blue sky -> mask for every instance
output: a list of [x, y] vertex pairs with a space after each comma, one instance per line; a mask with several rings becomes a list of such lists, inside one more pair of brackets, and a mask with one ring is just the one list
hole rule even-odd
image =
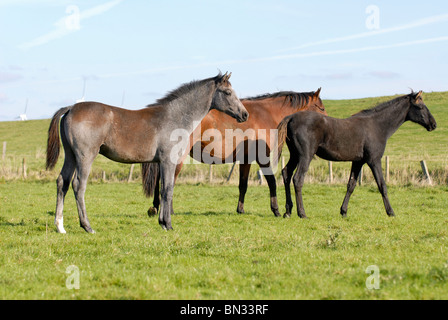
[[83, 84], [86, 83], [85, 100], [91, 100], [132, 109], [142, 108], [183, 83], [216, 75], [219, 70], [232, 72], [232, 84], [240, 98], [284, 90], [313, 91], [322, 86], [321, 97], [325, 99], [345, 99], [408, 93], [411, 89], [429, 91], [448, 91], [448, 1], [442, 1], [280, 1], [212, 1], [197, 0], [181, 1], [105, 0], [96, 1], [36, 0], [0, 0], [0, 121], [14, 120], [26, 110], [28, 119], [50, 118], [60, 107], [72, 104], [83, 96]]

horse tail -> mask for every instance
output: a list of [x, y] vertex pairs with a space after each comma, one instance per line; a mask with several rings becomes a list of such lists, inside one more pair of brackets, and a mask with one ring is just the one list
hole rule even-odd
[[278, 156], [276, 157], [277, 163], [280, 158], [285, 141], [287, 137], [287, 127], [289, 122], [291, 118], [291, 116], [287, 116], [280, 122], [277, 128], [278, 136], [278, 141], [277, 154]]
[[48, 132], [47, 149], [46, 154], [46, 170], [52, 170], [56, 164], [59, 156], [60, 150], [59, 127], [60, 129], [59, 122], [60, 118], [64, 115], [69, 112], [72, 106], [68, 106], [60, 109], [55, 113], [51, 121], [50, 126]]
[[141, 165], [143, 189], [146, 196], [151, 198], [154, 194], [155, 189], [157, 181], [159, 178], [159, 163], [142, 163]]

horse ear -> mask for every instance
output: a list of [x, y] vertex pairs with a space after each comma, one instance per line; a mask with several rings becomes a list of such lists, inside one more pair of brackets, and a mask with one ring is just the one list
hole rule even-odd
[[321, 87], [319, 88], [318, 89], [316, 92], [315, 91], [313, 95], [315, 98], [319, 97], [321, 89]]
[[220, 77], [219, 82], [221, 83], [227, 81], [227, 71], [225, 74]]
[[222, 79], [223, 82], [227, 82], [229, 79], [231, 75], [231, 71], [229, 75], [227, 71], [223, 77], [223, 81]]
[[417, 93], [416, 98], [422, 97], [421, 96], [422, 94], [422, 90], [421, 90]]

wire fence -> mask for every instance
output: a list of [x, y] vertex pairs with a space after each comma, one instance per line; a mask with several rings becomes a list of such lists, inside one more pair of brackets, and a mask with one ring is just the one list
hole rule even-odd
[[[392, 157], [385, 155], [383, 159], [383, 174], [388, 184], [403, 185], [448, 185], [448, 158], [442, 159], [421, 159]], [[0, 179], [6, 181], [19, 179], [28, 180], [52, 180], [56, 178], [62, 166], [63, 159], [59, 159], [58, 165], [54, 171], [49, 172], [45, 170], [45, 152], [41, 149], [36, 149], [35, 153], [31, 152], [26, 155], [7, 154], [7, 143], [3, 142], [0, 170]], [[211, 165], [186, 161], [176, 183], [186, 183], [239, 184], [240, 169], [238, 163], [231, 163], [216, 165]], [[99, 155], [93, 165], [89, 178], [91, 182], [139, 182], [141, 178], [141, 166], [137, 164], [124, 164], [113, 162]], [[329, 162], [316, 157], [311, 163], [304, 183], [346, 184], [349, 178], [351, 162]], [[255, 162], [251, 167], [249, 175], [249, 183], [253, 185], [265, 185], [266, 181], [258, 166]], [[366, 164], [359, 178], [359, 184], [370, 184], [375, 183], [373, 176]], [[283, 184], [281, 171], [288, 159], [288, 155], [281, 157], [276, 171], [274, 170], [278, 185]]]

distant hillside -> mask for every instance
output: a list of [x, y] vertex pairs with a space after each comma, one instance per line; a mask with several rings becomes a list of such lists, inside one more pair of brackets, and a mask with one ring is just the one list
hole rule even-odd
[[[445, 181], [448, 169], [448, 156], [447, 152], [448, 140], [448, 92], [435, 92], [431, 93], [424, 93], [424, 101], [437, 121], [438, 127], [434, 132], [428, 133], [424, 128], [412, 123], [406, 123], [390, 138], [385, 154], [390, 156], [392, 161], [398, 166], [401, 174], [405, 171], [415, 171], [419, 171], [419, 161], [425, 159], [428, 163], [431, 171], [436, 175], [440, 175], [440, 181]], [[1, 162], [0, 173], [0, 180], [6, 180], [20, 178], [23, 158], [25, 158], [28, 175], [28, 179], [54, 179], [58, 174], [63, 163], [63, 155], [60, 156], [56, 169], [51, 172], [45, 172], [45, 156], [47, 133], [50, 119], [42, 120], [0, 122], [0, 149], [6, 140], [6, 158]], [[323, 100], [324, 104], [329, 115], [338, 118], [345, 118], [363, 109], [369, 108], [393, 98], [389, 96], [348, 100]], [[101, 179], [104, 171], [108, 179], [115, 180], [122, 180], [127, 179], [130, 165], [116, 163], [100, 156], [96, 159], [92, 170], [91, 179]], [[208, 165], [190, 165], [184, 167], [181, 177], [188, 177], [197, 176], [197, 180], [201, 180], [208, 175]], [[214, 173], [220, 177], [226, 177], [230, 165], [225, 166], [214, 166]], [[315, 168], [322, 167], [321, 169], [310, 169], [311, 172], [324, 170], [325, 164], [315, 160]], [[134, 175], [135, 180], [139, 178], [139, 166], [135, 166]], [[341, 164], [341, 169], [346, 171], [347, 164]], [[237, 174], [233, 174], [234, 182], [237, 182]], [[252, 176], [256, 177], [256, 165]], [[340, 181], [344, 180], [343, 173]], [[287, 156], [287, 151], [283, 154]]]

